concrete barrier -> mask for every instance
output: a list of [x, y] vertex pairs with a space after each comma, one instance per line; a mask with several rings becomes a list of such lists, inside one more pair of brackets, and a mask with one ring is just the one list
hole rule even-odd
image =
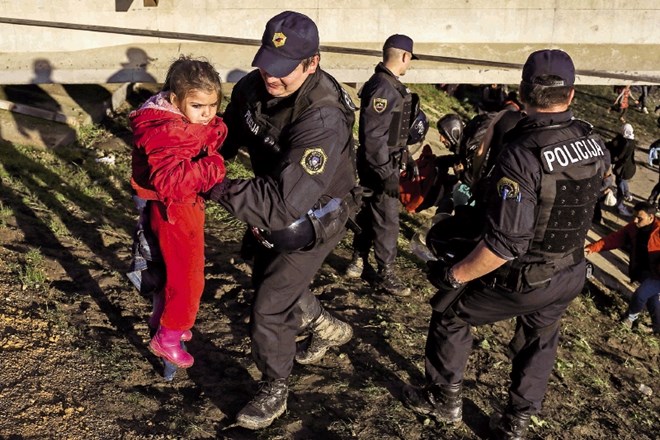
[[[193, 2], [170, 0], [151, 1], [137, 0], [94, 1], [62, 0], [55, 2], [29, 1], [15, 2], [4, 0], [0, 17], [0, 51], [4, 54], [0, 67], [0, 83], [99, 83], [133, 81], [162, 81], [168, 65], [180, 53], [204, 55], [216, 64], [225, 81], [232, 81], [250, 69], [256, 41], [260, 39], [266, 20], [284, 9], [293, 9], [307, 14], [318, 23], [323, 46], [374, 50], [373, 55], [350, 55], [324, 50], [322, 65], [344, 82], [363, 82], [371, 73], [383, 41], [391, 33], [406, 33], [415, 40], [415, 51], [423, 55], [404, 79], [408, 82], [431, 83], [515, 83], [519, 81], [519, 67], [531, 50], [546, 47], [560, 47], [572, 54], [580, 72], [578, 84], [660, 83], [660, 2], [652, 0], [468, 0], [459, 2], [454, 0], [380, 0], [320, 2], [316, 0], [297, 0], [275, 5], [259, 1], [197, 0]], [[145, 30], [225, 37], [249, 40], [240, 44], [194, 42], [165, 38], [79, 30], [75, 27], [95, 25], [133, 30]], [[71, 29], [2, 23], [2, 19], [26, 19], [70, 25]], [[511, 67], [492, 67], [493, 62], [507, 62]]]

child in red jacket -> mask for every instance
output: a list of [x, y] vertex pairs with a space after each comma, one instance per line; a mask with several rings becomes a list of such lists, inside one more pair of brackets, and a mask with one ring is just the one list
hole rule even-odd
[[216, 114], [221, 97], [221, 84], [218, 72], [206, 61], [182, 56], [170, 66], [163, 90], [129, 115], [134, 137], [131, 183], [139, 198], [147, 200], [148, 225], [156, 238], [165, 268], [165, 286], [154, 294], [154, 309], [149, 325], [158, 328], [149, 345], [151, 352], [181, 368], [188, 368], [194, 363], [193, 357], [182, 348], [181, 341], [190, 340], [204, 285], [204, 200], [199, 194], [209, 191], [214, 185], [222, 181], [225, 175], [224, 159], [218, 152], [227, 134], [226, 124]]

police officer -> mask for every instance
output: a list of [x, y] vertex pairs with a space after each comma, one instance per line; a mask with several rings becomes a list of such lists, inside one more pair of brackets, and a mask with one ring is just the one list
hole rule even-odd
[[451, 423], [460, 422], [462, 415], [462, 380], [472, 343], [470, 327], [517, 317], [516, 333], [511, 343], [512, 366], [508, 405], [491, 417], [492, 439], [521, 439], [525, 437], [531, 416], [539, 411], [556, 355], [561, 317], [569, 304], [582, 289], [585, 278], [585, 262], [582, 250], [603, 175], [607, 167], [604, 144], [588, 123], [573, 118], [569, 106], [574, 95], [574, 65], [568, 54], [560, 50], [540, 50], [529, 55], [522, 72], [521, 96], [527, 106], [527, 114], [506, 137], [507, 144], [492, 172], [486, 230], [470, 254], [454, 264], [432, 264], [429, 278], [439, 290], [431, 301], [433, 309], [425, 351], [426, 386], [420, 387], [404, 386], [404, 402], [415, 411]]
[[[252, 354], [263, 377], [262, 385], [256, 396], [237, 414], [237, 424], [249, 429], [260, 429], [268, 426], [285, 411], [288, 391], [287, 382], [295, 360], [304, 364], [315, 362], [331, 347], [345, 344], [352, 336], [351, 326], [333, 317], [324, 309], [308, 287], [326, 257], [345, 234], [346, 203], [356, 185], [352, 129], [356, 108], [336, 80], [319, 67], [319, 40], [317, 26], [310, 18], [297, 12], [285, 11], [270, 19], [266, 25], [261, 46], [251, 64], [257, 68], [235, 84], [224, 118], [231, 132], [221, 151], [225, 157], [233, 157], [240, 146], [247, 147], [255, 175], [253, 179], [227, 179], [213, 189], [210, 196], [238, 218], [248, 223], [257, 241], [263, 245], [255, 254], [252, 278], [255, 294], [251, 317]], [[296, 353], [296, 337], [305, 327], [313, 334], [307, 351]], [[326, 225], [318, 222], [327, 218], [331, 220]]]
[[[367, 199], [357, 218], [357, 223], [363, 232], [354, 236], [353, 244], [354, 252], [352, 260], [347, 269], [346, 275], [353, 278], [376, 279], [376, 286], [387, 293], [399, 296], [410, 296], [410, 288], [404, 285], [394, 272], [393, 267], [397, 252], [397, 240], [399, 229], [399, 180], [402, 157], [405, 149], [413, 114], [413, 99], [409, 89], [397, 79], [406, 73], [412, 59], [418, 59], [413, 53], [413, 40], [407, 36], [396, 34], [386, 40], [383, 47], [383, 61], [376, 66], [375, 72], [363, 87], [360, 93], [361, 104], [359, 126], [358, 173], [361, 185], [373, 191], [373, 196]], [[378, 268], [377, 277], [367, 261], [372, 243]]]

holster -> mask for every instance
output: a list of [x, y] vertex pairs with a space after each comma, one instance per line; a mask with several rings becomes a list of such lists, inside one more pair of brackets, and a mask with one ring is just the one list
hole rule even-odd
[[362, 198], [365, 191], [362, 187], [356, 186], [345, 196], [341, 199], [337, 198], [332, 198], [326, 201], [321, 200], [316, 204], [320, 207], [309, 211], [308, 216], [314, 228], [316, 239], [315, 245], [321, 244], [330, 240], [338, 234], [344, 231], [347, 226], [355, 232], [362, 232], [355, 221], [356, 214], [362, 206]]
[[574, 252], [556, 260], [532, 262], [523, 262], [516, 259], [505, 264], [492, 273], [483, 278], [482, 281], [491, 287], [502, 289], [518, 293], [528, 293], [535, 290], [547, 287], [556, 273], [570, 266], [579, 262], [583, 257], [581, 248]]

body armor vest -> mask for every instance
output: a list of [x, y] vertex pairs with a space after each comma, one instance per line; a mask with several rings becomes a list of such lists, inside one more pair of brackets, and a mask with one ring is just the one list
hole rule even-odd
[[415, 115], [412, 114], [413, 108], [413, 98], [408, 88], [391, 75], [381, 72], [380, 77], [384, 79], [394, 87], [401, 95], [403, 99], [397, 103], [392, 112], [392, 119], [389, 128], [388, 146], [392, 150], [397, 150], [406, 147], [411, 123]]
[[[534, 237], [526, 254], [508, 262], [484, 280], [515, 291], [521, 291], [544, 287], [549, 283], [554, 274], [581, 261], [584, 257], [583, 250], [585, 236], [590, 226], [594, 208], [599, 195], [602, 178], [605, 172], [605, 148], [600, 137], [591, 133], [591, 125], [583, 121], [572, 120], [565, 123], [527, 131], [523, 129], [516, 134], [516, 143], [534, 152], [542, 167], [541, 185], [538, 193]], [[549, 130], [571, 130], [575, 135], [565, 140], [550, 145], [540, 144], [540, 140], [547, 139]]]
[[543, 168], [540, 191], [538, 197], [539, 203], [536, 218], [536, 226], [534, 238], [526, 257], [539, 257], [546, 261], [560, 260], [577, 250], [581, 252], [584, 245], [584, 238], [591, 225], [594, 207], [599, 195], [604, 169], [605, 148], [599, 136], [591, 134], [591, 126], [581, 121], [573, 120], [568, 123], [546, 129], [575, 127], [582, 131], [581, 136], [543, 147], [539, 146], [537, 142], [538, 138], [533, 135], [521, 141], [535, 152]]

